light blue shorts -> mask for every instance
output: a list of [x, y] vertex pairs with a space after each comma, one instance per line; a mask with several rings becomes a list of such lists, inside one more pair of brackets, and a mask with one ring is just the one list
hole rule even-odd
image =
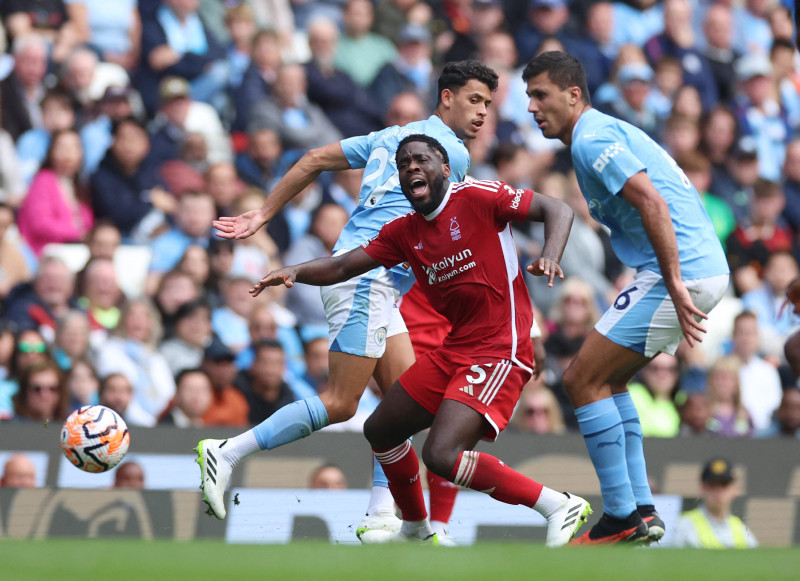
[[[674, 354], [683, 336], [675, 308], [664, 281], [660, 274], [646, 270], [638, 273], [634, 281], [619, 293], [614, 303], [604, 314], [594, 327], [598, 332], [613, 342], [649, 357], [653, 357], [660, 352]], [[729, 274], [684, 281], [695, 306], [706, 314], [714, 308], [722, 298], [728, 286]]]
[[396, 302], [401, 295], [394, 285], [394, 275], [383, 267], [379, 267], [352, 279], [334, 285], [320, 288], [329, 328], [329, 350], [373, 358], [379, 358], [384, 354], [387, 338], [397, 334], [408, 332]]

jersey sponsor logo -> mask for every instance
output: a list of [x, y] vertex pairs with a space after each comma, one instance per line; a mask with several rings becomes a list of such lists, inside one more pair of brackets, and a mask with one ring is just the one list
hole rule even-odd
[[461, 239], [461, 233], [460, 226], [455, 216], [450, 219], [450, 228], [449, 226], [452, 241], [456, 241]]
[[[440, 261], [429, 266], [422, 265], [422, 267], [428, 276], [428, 281], [429, 285], [433, 285], [437, 282], [444, 282], [456, 274], [475, 266], [474, 260], [468, 264], [459, 265], [472, 255], [471, 249], [466, 249], [458, 253], [445, 258]], [[437, 273], [448, 268], [453, 268], [453, 270], [441, 276]], [[455, 268], [458, 263], [458, 268]]]
[[474, 396], [474, 393], [472, 385], [467, 385], [463, 387], [458, 390], [470, 396]]
[[593, 163], [592, 166], [598, 173], [602, 173], [610, 161], [619, 153], [625, 150], [625, 149], [618, 141], [613, 144], [608, 146]]

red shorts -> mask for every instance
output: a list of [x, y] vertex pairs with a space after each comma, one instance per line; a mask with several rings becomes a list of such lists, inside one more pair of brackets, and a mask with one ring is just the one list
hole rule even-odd
[[436, 414], [443, 398], [458, 401], [475, 410], [485, 418], [490, 426], [484, 436], [485, 440], [494, 441], [503, 429], [507, 426], [524, 386], [531, 377], [531, 372], [507, 360], [489, 357], [469, 357], [457, 352], [440, 348], [422, 355], [399, 379], [400, 384], [414, 400], [432, 414]]

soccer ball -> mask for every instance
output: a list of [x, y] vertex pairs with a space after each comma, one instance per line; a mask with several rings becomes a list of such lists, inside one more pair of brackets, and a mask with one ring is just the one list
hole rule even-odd
[[99, 405], [91, 405], [82, 407], [72, 412], [63, 425], [61, 433], [61, 447], [68, 460], [79, 469], [92, 473], [107, 472], [121, 462], [128, 450], [130, 442], [130, 435], [126, 423], [119, 414], [107, 407]]

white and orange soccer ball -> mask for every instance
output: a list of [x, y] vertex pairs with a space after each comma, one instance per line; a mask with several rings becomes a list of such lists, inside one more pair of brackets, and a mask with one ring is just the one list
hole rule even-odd
[[127, 453], [130, 442], [130, 435], [126, 424], [122, 417], [110, 408], [99, 405], [91, 405], [82, 407], [72, 412], [63, 425], [61, 433], [61, 447], [67, 459], [78, 468], [86, 472], [97, 473], [108, 471], [120, 463]]

